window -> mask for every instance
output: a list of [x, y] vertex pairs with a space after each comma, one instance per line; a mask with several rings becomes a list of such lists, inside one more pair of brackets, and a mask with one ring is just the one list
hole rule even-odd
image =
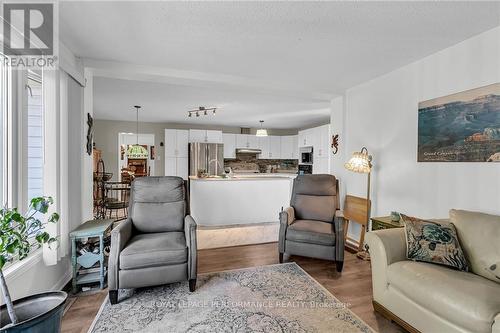
[[26, 141], [27, 145], [26, 154], [27, 169], [26, 194], [26, 198], [28, 203], [35, 197], [43, 196], [43, 185], [44, 143], [43, 108], [43, 100], [42, 81], [40, 75], [30, 71], [28, 74], [26, 89], [27, 97], [27, 128], [26, 132], [27, 136]]
[[10, 68], [5, 65], [5, 57], [0, 53], [0, 171], [0, 205], [3, 206], [7, 203], [8, 193], [8, 171], [7, 160], [8, 126], [7, 119], [9, 103], [9, 94], [11, 78]]

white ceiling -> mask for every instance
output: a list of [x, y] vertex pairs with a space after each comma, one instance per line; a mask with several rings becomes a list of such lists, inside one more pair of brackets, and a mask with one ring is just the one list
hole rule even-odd
[[[258, 127], [260, 119], [264, 120], [266, 127], [284, 129], [305, 127], [323, 122], [329, 118], [329, 103], [324, 101], [313, 101], [306, 99], [294, 97], [289, 97], [285, 99], [281, 96], [266, 94], [249, 93], [243, 90], [184, 86], [161, 83], [114, 79], [98, 77], [94, 79], [94, 113], [98, 119], [123, 120], [135, 121], [135, 114], [133, 105], [141, 104], [140, 121], [154, 122], [161, 121], [208, 125], [218, 125], [244, 127]], [[219, 107], [215, 115], [211, 114], [204, 116], [188, 118], [186, 112], [200, 106], [210, 107], [214, 106]]]
[[[500, 25], [500, 2], [301, 2], [70, 2], [60, 2], [60, 27], [61, 39], [76, 55], [86, 58], [172, 69], [198, 74], [206, 79], [218, 75], [230, 76], [233, 83], [251, 82], [252, 86], [292, 88], [310, 93], [341, 94], [346, 89], [457, 43], [479, 33]], [[303, 112], [294, 115], [292, 111], [303, 111], [308, 101], [299, 101], [293, 106], [293, 99], [283, 95], [270, 102], [271, 97], [260, 99], [253, 89], [233, 94], [225, 87], [205, 85], [213, 90], [199, 93], [206, 101], [193, 100], [194, 85], [171, 86], [171, 79], [167, 85], [153, 87], [155, 91], [173, 89], [177, 94], [169, 94], [169, 101], [157, 101], [158, 105], [171, 105], [168, 113], [155, 107], [151, 118], [163, 117], [167, 120], [183, 105], [219, 103], [230, 105], [236, 96], [242, 98], [232, 112], [244, 121], [257, 121], [257, 109], [274, 110], [283, 103], [282, 109], [289, 109], [288, 117], [304, 118]], [[101, 91], [96, 89], [96, 117], [112, 117], [111, 104], [115, 101], [115, 110], [123, 110], [122, 101], [110, 97], [120, 97], [133, 105], [132, 97], [145, 100], [147, 89], [138, 89], [140, 84], [96, 80], [98, 86], [111, 94], [115, 86], [126, 85], [129, 90], [145, 92], [130, 95], [117, 92], [112, 96], [101, 96]], [[283, 123], [294, 124], [293, 119], [282, 119]], [[314, 109], [317, 101], [313, 98], [309, 101]], [[311, 118], [318, 114], [311, 110]]]

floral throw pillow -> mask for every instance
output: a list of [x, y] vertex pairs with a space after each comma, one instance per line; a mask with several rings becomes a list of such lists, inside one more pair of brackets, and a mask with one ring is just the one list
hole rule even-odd
[[407, 258], [411, 260], [440, 264], [452, 267], [462, 271], [468, 271], [468, 264], [462, 249], [459, 243], [456, 230], [453, 224], [440, 224], [435, 222], [408, 216], [401, 214], [405, 229], [407, 248]]

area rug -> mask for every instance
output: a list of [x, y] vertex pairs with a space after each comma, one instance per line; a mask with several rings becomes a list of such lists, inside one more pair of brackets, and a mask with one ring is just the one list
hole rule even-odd
[[105, 300], [89, 331], [93, 333], [110, 332], [264, 332], [374, 332], [372, 329], [295, 263], [273, 265], [199, 275], [196, 292], [190, 293], [186, 282], [178, 283], [157, 287], [120, 292], [118, 304], [111, 306], [108, 299]]

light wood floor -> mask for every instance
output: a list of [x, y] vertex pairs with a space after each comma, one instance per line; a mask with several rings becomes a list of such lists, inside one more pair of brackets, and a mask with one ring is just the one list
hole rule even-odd
[[[341, 301], [351, 304], [350, 309], [374, 329], [382, 333], [403, 332], [403, 329], [374, 312], [371, 303], [372, 291], [370, 262], [360, 260], [353, 254], [347, 251], [342, 275], [336, 272], [334, 263], [322, 260], [292, 256], [287, 261], [294, 261], [299, 265]], [[277, 243], [264, 244], [205, 250], [198, 251], [198, 274], [278, 263], [278, 256]], [[107, 294], [106, 290], [94, 294], [83, 296], [77, 295], [63, 318], [62, 333], [86, 333]]]

